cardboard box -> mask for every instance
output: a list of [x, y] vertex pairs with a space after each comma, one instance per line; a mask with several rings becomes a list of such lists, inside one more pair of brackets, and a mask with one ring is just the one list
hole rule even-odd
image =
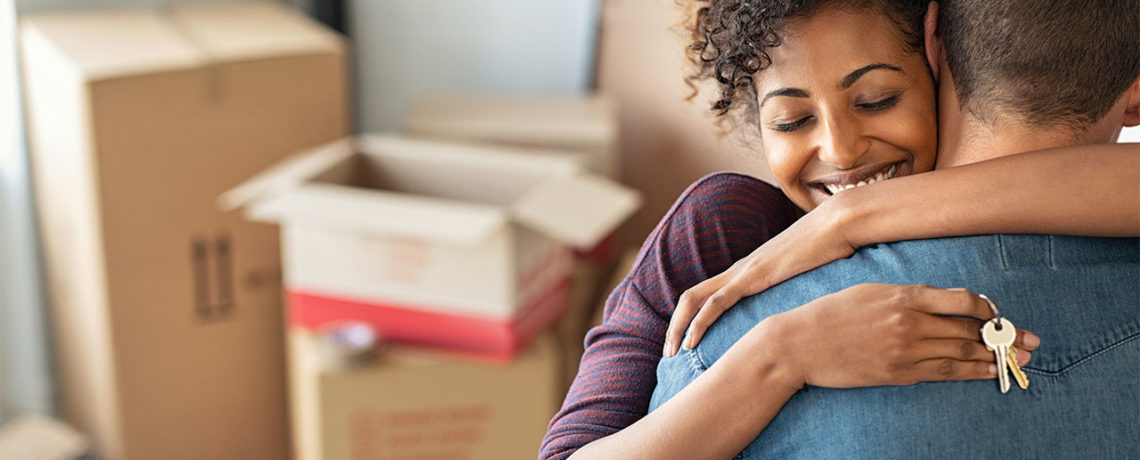
[[225, 210], [245, 206], [250, 219], [282, 223], [286, 286], [291, 298], [292, 321], [310, 327], [348, 318], [372, 322], [387, 339], [464, 348], [480, 353], [507, 356], [560, 315], [565, 306], [564, 293], [571, 265], [569, 247], [591, 248], [636, 209], [640, 197], [631, 190], [582, 169], [579, 155], [515, 148], [460, 145], [376, 135], [338, 141], [300, 154], [267, 170], [218, 198]]
[[473, 94], [427, 94], [415, 100], [404, 123], [404, 132], [417, 136], [457, 140], [472, 140], [486, 142], [557, 149], [587, 153], [587, 166], [591, 171], [614, 178], [620, 178], [620, 164], [616, 107], [609, 99], [598, 95], [581, 96], [567, 95], [536, 96]]
[[175, 6], [160, 11], [118, 10], [26, 16], [20, 25], [30, 151], [50, 297], [56, 371], [62, 418], [91, 437], [98, 453], [112, 459], [279, 459], [287, 454], [284, 348], [277, 228], [216, 210], [216, 196], [291, 152], [342, 137], [349, 130], [343, 38], [273, 2]]
[[349, 370], [322, 370], [312, 335], [305, 330], [292, 330], [290, 334], [291, 410], [296, 442], [295, 457], [302, 460], [357, 460], [414, 458], [479, 459], [515, 459], [534, 458], [549, 421], [556, 409], [560, 398], [557, 376], [560, 358], [555, 338], [547, 334], [537, 338], [527, 350], [510, 363], [495, 365], [413, 347], [393, 345], [379, 353], [373, 365]]

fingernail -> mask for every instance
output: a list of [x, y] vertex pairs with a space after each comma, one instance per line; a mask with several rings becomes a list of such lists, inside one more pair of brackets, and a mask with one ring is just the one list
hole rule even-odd
[[968, 291], [966, 290], [968, 289], [959, 287], [957, 288], [948, 288], [948, 290], [957, 291]]
[[672, 345], [670, 341], [666, 341], [664, 344], [663, 348], [662, 353], [664, 357], [670, 357], [671, 355]]
[[988, 368], [989, 372], [990, 375], [993, 376], [997, 375], [997, 366], [994, 364], [990, 364]]
[[1030, 353], [1024, 350], [1018, 350], [1018, 362], [1023, 365], [1029, 362], [1031, 356]]
[[1040, 344], [1040, 339], [1035, 335], [1031, 333], [1026, 332], [1023, 340], [1026, 346], [1034, 347]]

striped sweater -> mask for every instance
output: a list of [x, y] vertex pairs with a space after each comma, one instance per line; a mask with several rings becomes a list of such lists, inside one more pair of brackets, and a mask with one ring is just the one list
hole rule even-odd
[[662, 352], [665, 332], [679, 296], [690, 287], [721, 272], [792, 223], [800, 212], [778, 189], [749, 176], [731, 173], [717, 173], [702, 178], [685, 191], [646, 240], [631, 271], [606, 300], [603, 323], [589, 332], [585, 339], [585, 351], [576, 377], [560, 410], [551, 421], [539, 454], [540, 459], [563, 459], [588, 442], [613, 434], [645, 416], [656, 381], [656, 368]]

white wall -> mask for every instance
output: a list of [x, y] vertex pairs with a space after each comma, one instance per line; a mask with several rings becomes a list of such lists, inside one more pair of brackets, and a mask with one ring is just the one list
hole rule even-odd
[[433, 91], [573, 94], [587, 91], [591, 85], [599, 0], [347, 0], [347, 24], [353, 41], [356, 73], [358, 129], [365, 132], [399, 129], [408, 106], [417, 94]]
[[11, 0], [0, 0], [0, 101], [6, 101], [0, 108], [0, 422], [24, 412], [51, 413], [53, 409], [51, 374], [38, 249], [24, 144], [19, 85], [16, 70], [16, 4]]
[[1120, 137], [1118, 138], [1118, 142], [1131, 142], [1140, 143], [1140, 126], [1135, 127], [1127, 128], [1122, 130]]

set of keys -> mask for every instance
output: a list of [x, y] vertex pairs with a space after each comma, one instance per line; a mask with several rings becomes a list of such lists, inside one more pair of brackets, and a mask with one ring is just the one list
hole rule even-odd
[[986, 295], [980, 295], [989, 305], [995, 314], [995, 318], [985, 322], [980, 332], [987, 349], [995, 353], [999, 386], [1002, 393], [1007, 393], [1011, 386], [1009, 374], [1013, 374], [1014, 378], [1021, 389], [1026, 390], [1029, 384], [1028, 377], [1021, 368], [1017, 358], [1018, 351], [1014, 345], [1018, 331], [1011, 322], [1000, 315], [996, 306]]

